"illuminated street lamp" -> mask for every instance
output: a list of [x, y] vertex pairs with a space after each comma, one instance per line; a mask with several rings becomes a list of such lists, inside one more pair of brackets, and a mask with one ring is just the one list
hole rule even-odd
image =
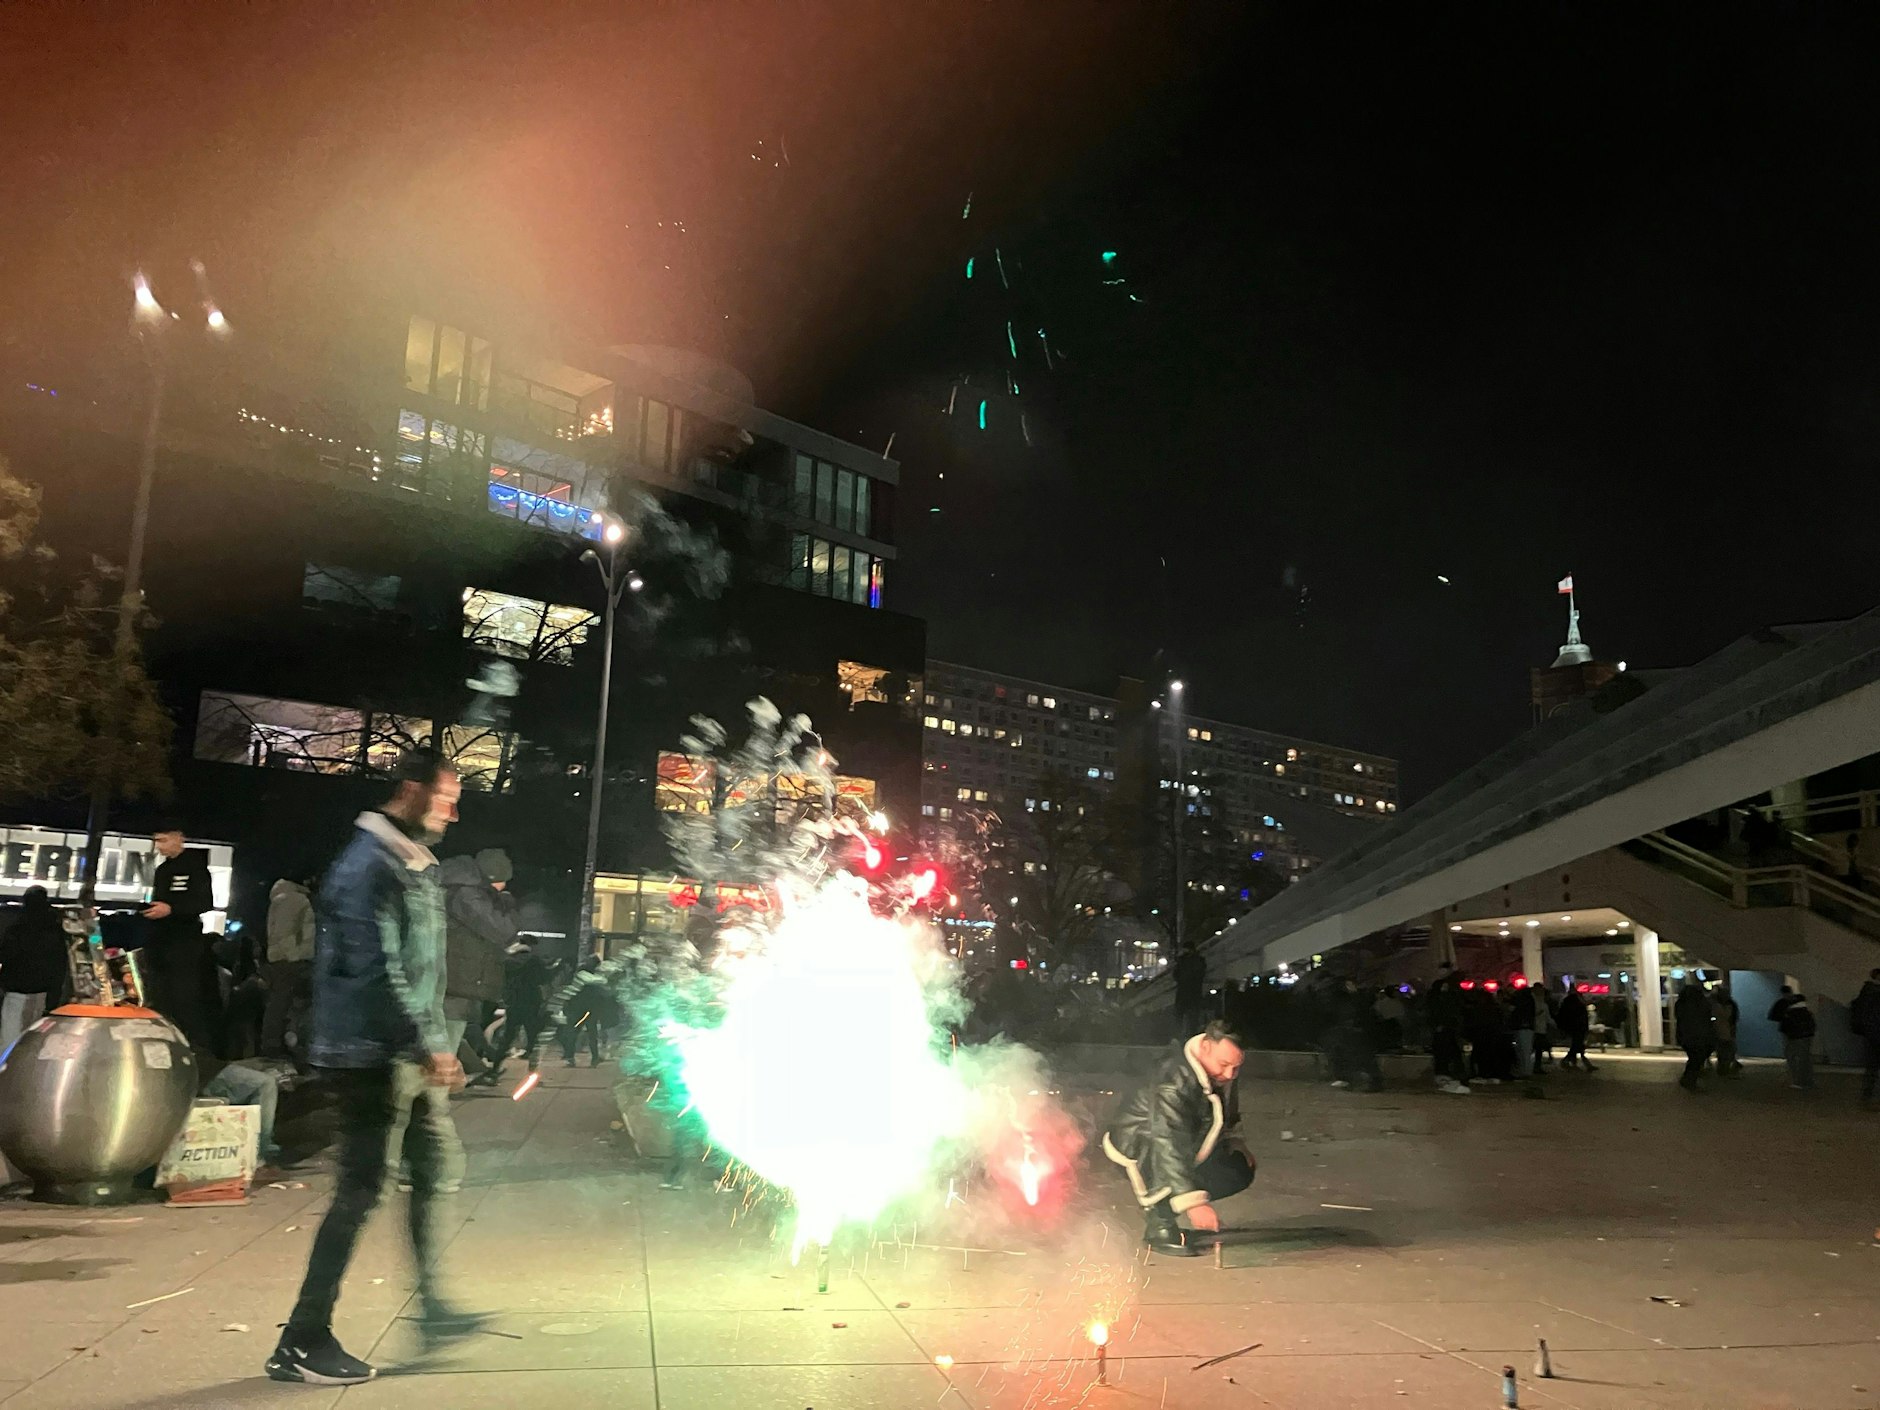
[[[139, 343], [152, 378], [139, 463], [139, 477], [113, 647], [112, 670], [103, 707], [103, 735], [108, 744], [117, 732], [123, 702], [122, 679], [135, 645], [135, 627], [142, 604], [141, 582], [151, 496], [166, 387], [165, 330], [182, 321], [180, 314], [164, 309], [141, 270], [133, 275], [132, 333]], [[89, 802], [86, 848], [81, 863], [80, 903], [88, 908], [95, 904], [96, 882], [110, 800], [111, 778], [102, 771], [94, 779]], [[220, 340], [230, 334], [229, 321], [210, 295], [202, 262], [192, 261], [205, 328]], [[110, 757], [110, 748], [100, 750], [101, 759]]]
[[1184, 770], [1185, 717], [1183, 708], [1184, 684], [1179, 678], [1169, 682], [1169, 699], [1174, 721], [1175, 800], [1172, 839], [1172, 860], [1174, 887], [1173, 949], [1178, 956], [1182, 952], [1185, 913], [1184, 852], [1184, 829], [1187, 793]]
[[626, 527], [619, 519], [608, 515], [601, 536], [607, 550], [605, 558], [593, 548], [583, 552], [582, 561], [592, 563], [601, 577], [605, 595], [602, 662], [595, 749], [590, 781], [590, 797], [580, 914], [579, 955], [591, 953], [593, 938], [593, 911], [608, 722], [616, 612], [622, 593], [642, 591], [645, 582], [630, 566], [623, 573], [617, 557], [626, 536]]

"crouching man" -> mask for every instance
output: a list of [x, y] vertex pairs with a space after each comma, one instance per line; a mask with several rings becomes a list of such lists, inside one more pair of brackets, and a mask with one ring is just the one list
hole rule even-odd
[[1218, 1232], [1222, 1224], [1212, 1203], [1247, 1189], [1254, 1179], [1254, 1162], [1238, 1135], [1237, 1078], [1244, 1054], [1240, 1035], [1219, 1020], [1185, 1042], [1180, 1053], [1167, 1059], [1149, 1083], [1125, 1102], [1113, 1118], [1102, 1144], [1107, 1157], [1123, 1168], [1146, 1215], [1145, 1242], [1154, 1250], [1176, 1256], [1196, 1256], [1201, 1250], [1186, 1239], [1176, 1217], [1184, 1214], [1195, 1231]]

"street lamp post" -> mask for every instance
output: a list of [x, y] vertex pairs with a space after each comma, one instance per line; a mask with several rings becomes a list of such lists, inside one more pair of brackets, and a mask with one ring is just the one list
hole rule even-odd
[[[178, 315], [163, 309], [141, 272], [133, 278], [133, 329], [151, 373], [150, 394], [139, 459], [139, 477], [117, 618], [106, 699], [103, 703], [100, 763], [89, 797], [86, 846], [81, 862], [80, 905], [89, 908], [95, 904], [97, 879], [113, 781], [109, 772], [123, 707], [123, 676], [135, 646], [135, 628], [143, 604], [141, 583], [158, 443], [167, 384], [167, 364], [160, 338]], [[227, 336], [228, 320], [209, 295], [202, 266], [199, 261], [193, 265], [201, 294], [204, 326], [213, 336]]]
[[1185, 717], [1183, 709], [1183, 682], [1178, 679], [1170, 681], [1169, 692], [1174, 728], [1175, 797], [1172, 842], [1174, 888], [1173, 933], [1173, 947], [1178, 958], [1182, 952], [1185, 910], [1184, 837], [1187, 793], [1183, 768], [1184, 761]]
[[623, 575], [618, 560], [620, 546], [626, 535], [625, 525], [610, 516], [601, 535], [608, 549], [605, 559], [593, 549], [585, 550], [582, 559], [595, 565], [603, 584], [605, 596], [602, 663], [594, 758], [590, 780], [590, 796], [583, 877], [578, 953], [584, 956], [592, 951], [594, 899], [608, 724], [616, 614], [621, 595], [626, 591], [639, 591], [644, 584], [638, 574], [629, 567]]

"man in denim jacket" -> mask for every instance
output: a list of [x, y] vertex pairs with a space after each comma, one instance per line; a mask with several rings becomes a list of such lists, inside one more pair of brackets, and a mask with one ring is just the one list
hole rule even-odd
[[449, 1094], [464, 1082], [444, 1018], [444, 907], [436, 859], [428, 848], [456, 818], [461, 786], [454, 766], [430, 750], [414, 750], [394, 768], [395, 790], [387, 804], [359, 816], [352, 840], [329, 870], [318, 899], [310, 1061], [336, 1096], [339, 1116], [338, 1180], [331, 1205], [316, 1236], [298, 1302], [265, 1369], [273, 1379], [341, 1386], [371, 1379], [374, 1369], [341, 1349], [330, 1328], [339, 1287], [361, 1232], [385, 1185], [389, 1152], [400, 1151], [410, 1167], [410, 1231], [417, 1265], [422, 1329], [431, 1341], [478, 1331], [485, 1319], [452, 1307], [439, 1292], [437, 1263], [446, 1219], [444, 1200], [462, 1180], [463, 1154], [448, 1112]]

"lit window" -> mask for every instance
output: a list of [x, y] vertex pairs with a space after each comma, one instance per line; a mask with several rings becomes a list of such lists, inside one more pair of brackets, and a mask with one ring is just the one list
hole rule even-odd
[[1288, 761], [1297, 761], [1299, 756], [1297, 748], [1287, 748], [1286, 755]]
[[992, 736], [996, 739], [1004, 739], [1007, 735], [1007, 731], [1003, 728], [995, 728]]
[[1203, 730], [1200, 737], [1204, 741], [1211, 742], [1213, 738], [1211, 730]]
[[952, 809], [943, 805], [939, 810], [939, 816], [941, 820], [950, 820], [952, 817]]
[[923, 804], [921, 808], [922, 816], [930, 817], [935, 815], [935, 805], [931, 804]]
[[1114, 770], [1106, 769], [1102, 771], [1102, 778], [1107, 781], [1113, 781], [1115, 778]]
[[1088, 716], [1090, 720], [1095, 721], [1100, 718], [1100, 711], [1098, 706], [1090, 706], [1088, 709]]
[[930, 729], [937, 729], [940, 723], [937, 716], [929, 715], [924, 717], [924, 727]]
[[1366, 771], [1364, 766], [1360, 763], [1354, 763], [1352, 766], [1354, 772], [1362, 773]]
[[1377, 800], [1375, 804], [1377, 811], [1381, 812], [1386, 811], [1387, 806], [1385, 800]]
[[970, 724], [963, 723], [959, 725], [957, 732], [960, 737], [971, 737], [974, 732], [974, 727]]
[[1026, 702], [1029, 707], [1037, 707], [1040, 703], [1040, 698], [1036, 693], [1026, 695]]
[[959, 731], [955, 721], [950, 718], [946, 718], [941, 721], [940, 727], [943, 732], [950, 734], [955, 734]]
[[1087, 778], [1096, 779], [1100, 777], [1100, 770], [1094, 766], [1087, 769]]
[[463, 591], [462, 638], [474, 649], [515, 660], [570, 664], [575, 647], [584, 643], [598, 618], [592, 611], [467, 586]]
[[956, 797], [958, 801], [970, 801], [972, 796], [972, 790], [967, 787], [959, 787], [956, 792]]
[[986, 790], [975, 790], [973, 794], [974, 801], [981, 802], [988, 801], [988, 794]]
[[1026, 811], [1036, 811], [1036, 799], [1032, 798], [1025, 798], [1024, 804]]
[[1286, 773], [1285, 764], [1276, 764], [1274, 767], [1274, 771], [1276, 775], [1282, 776]]
[[1197, 728], [1190, 726], [1187, 730], [1187, 738], [1192, 741], [1199, 739], [1199, 732]]
[[937, 699], [935, 695], [931, 693], [926, 693], [923, 697], [923, 704], [930, 706], [937, 704]]
[[1046, 696], [1042, 698], [1043, 709], [1051, 710], [1055, 710], [1057, 705], [1055, 697]]

